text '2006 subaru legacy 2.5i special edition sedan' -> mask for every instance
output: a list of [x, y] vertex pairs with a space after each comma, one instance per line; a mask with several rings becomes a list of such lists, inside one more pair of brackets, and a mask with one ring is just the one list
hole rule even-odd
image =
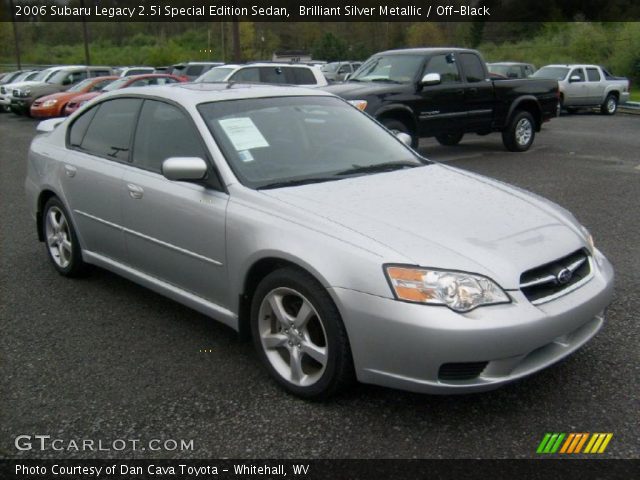
[[30, 209], [53, 266], [63, 275], [78, 275], [88, 263], [109, 269], [251, 335], [262, 361], [276, 380], [290, 392], [306, 398], [327, 397], [353, 380], [420, 392], [449, 393], [488, 390], [545, 368], [579, 348], [595, 335], [603, 323], [603, 313], [613, 294], [613, 272], [610, 263], [594, 246], [588, 231], [566, 210], [539, 197], [491, 179], [426, 160], [406, 145], [406, 134], [395, 135], [345, 101], [325, 92], [287, 87], [247, 85], [192, 84], [113, 91], [97, 98], [69, 118], [44, 121], [30, 148], [26, 189]]

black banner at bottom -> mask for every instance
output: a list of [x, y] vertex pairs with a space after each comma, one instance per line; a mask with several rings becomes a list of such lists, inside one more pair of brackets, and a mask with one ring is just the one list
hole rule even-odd
[[394, 479], [411, 480], [508, 479], [542, 479], [611, 480], [640, 478], [640, 460], [541, 459], [537, 460], [277, 460], [151, 460], [15, 460], [0, 460], [0, 479], [81, 480], [97, 479], [104, 480], [136, 480], [140, 479], [177, 480], [278, 479], [282, 478], [308, 480], [324, 479], [341, 480], [359, 480]]

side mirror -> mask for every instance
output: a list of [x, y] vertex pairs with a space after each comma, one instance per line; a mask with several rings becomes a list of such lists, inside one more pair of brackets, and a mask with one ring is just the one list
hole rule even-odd
[[48, 133], [53, 131], [59, 124], [63, 122], [67, 118], [54, 118], [42, 121], [37, 125], [36, 130], [39, 133]]
[[569, 81], [570, 83], [579, 82], [582, 80], [580, 76], [576, 75], [574, 75], [570, 77]]
[[198, 157], [172, 157], [165, 160], [162, 164], [162, 174], [168, 179], [174, 181], [189, 181], [200, 180], [204, 178], [207, 172], [207, 165], [205, 161]]
[[421, 85], [436, 85], [441, 83], [441, 77], [439, 73], [429, 73], [425, 75], [424, 75], [420, 81]]
[[399, 140], [407, 146], [411, 147], [412, 143], [412, 138], [409, 134], [402, 132], [396, 132], [395, 135]]

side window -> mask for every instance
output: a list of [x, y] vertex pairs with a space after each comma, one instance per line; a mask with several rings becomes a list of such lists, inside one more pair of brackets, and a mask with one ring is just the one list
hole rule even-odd
[[302, 67], [284, 67], [283, 70], [285, 70], [286, 76], [286, 82], [291, 84], [302, 85], [316, 85], [317, 83], [316, 79], [313, 73], [310, 69]]
[[157, 84], [160, 85], [164, 85], [169, 84], [176, 83], [176, 80], [172, 78], [168, 77], [158, 77], [157, 80]]
[[534, 70], [532, 66], [530, 65], [526, 65], [524, 69], [525, 76], [527, 77], [531, 76], [534, 72]]
[[128, 161], [131, 136], [142, 100], [125, 98], [106, 101], [100, 104], [87, 130], [81, 143], [81, 148], [89, 153], [122, 161]]
[[337, 73], [340, 74], [352, 73], [351, 72], [351, 68], [349, 64], [345, 64], [340, 67]]
[[287, 83], [284, 72], [285, 67], [260, 67], [260, 82], [272, 84], [276, 84]]
[[193, 65], [186, 68], [185, 75], [190, 76], [198, 76], [202, 73], [204, 69], [204, 65]]
[[593, 82], [598, 82], [602, 79], [601, 78], [599, 71], [595, 68], [587, 68], [587, 75], [588, 81]]
[[260, 82], [260, 76], [258, 68], [253, 67], [251, 68], [245, 68], [238, 71], [231, 76], [229, 80], [235, 82]]
[[175, 106], [154, 100], [145, 100], [136, 131], [133, 153], [133, 164], [144, 169], [160, 173], [163, 161], [171, 157], [198, 157], [206, 160], [206, 155], [198, 132], [185, 114]]
[[68, 140], [71, 147], [80, 147], [88, 127], [97, 111], [99, 107], [95, 107], [78, 117], [70, 127]]
[[584, 73], [582, 69], [583, 68], [576, 68], [572, 70], [569, 77], [570, 79], [575, 76], [578, 76], [579, 78], [578, 82], [579, 81], [581, 82], [585, 81]]
[[137, 80], [126, 86], [131, 87], [135, 87], [146, 86], [151, 84], [151, 79], [146, 78], [144, 79]]
[[472, 83], [483, 81], [485, 78], [485, 72], [482, 63], [480, 59], [477, 55], [470, 53], [461, 53], [460, 57], [465, 74], [466, 81]]
[[429, 73], [438, 73], [441, 77], [441, 83], [455, 83], [460, 82], [460, 77], [455, 59], [452, 55], [436, 55], [430, 59], [424, 72], [425, 75]]
[[106, 70], [93, 70], [89, 72], [90, 75], [88, 76], [92, 77], [96, 77], [107, 76], [111, 75], [111, 72]]

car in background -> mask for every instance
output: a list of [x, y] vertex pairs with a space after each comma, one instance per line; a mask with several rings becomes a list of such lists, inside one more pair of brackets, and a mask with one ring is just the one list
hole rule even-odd
[[27, 80], [21, 80], [21, 81], [3, 85], [0, 86], [0, 105], [4, 111], [11, 111], [11, 101], [13, 93], [16, 89], [29, 89], [31, 86], [36, 85], [52, 77], [61, 67], [51, 67], [37, 72]]
[[184, 81], [192, 81], [211, 69], [224, 64], [223, 62], [186, 62], [188, 63], [183, 63], [172, 65], [168, 73], [181, 78]]
[[30, 113], [32, 117], [38, 118], [57, 117], [66, 115], [65, 108], [70, 101], [84, 94], [94, 92], [99, 92], [109, 84], [120, 77], [116, 76], [106, 76], [86, 79], [67, 90], [42, 97], [34, 101], [31, 107]]
[[348, 76], [355, 72], [362, 64], [362, 62], [342, 61], [338, 62], [333, 62], [325, 64], [320, 68], [328, 82], [340, 82], [345, 80], [347, 76]]
[[124, 77], [143, 74], [156, 73], [154, 67], [138, 66], [136, 67], [121, 67], [117, 69], [115, 73], [120, 77]]
[[582, 108], [598, 107], [603, 115], [611, 115], [615, 114], [620, 103], [626, 103], [630, 96], [630, 83], [627, 78], [614, 76], [601, 66], [595, 65], [547, 65], [538, 70], [531, 78], [558, 80], [561, 106], [569, 113], [573, 113]]
[[[300, 397], [322, 399], [343, 390], [356, 378], [363, 382], [426, 393], [464, 393], [490, 390], [531, 375], [567, 357], [590, 341], [605, 324], [605, 310], [614, 295], [614, 270], [604, 255], [595, 247], [591, 236], [569, 211], [541, 197], [484, 176], [425, 159], [405, 144], [410, 141], [404, 133], [395, 135], [345, 101], [318, 89], [280, 88], [268, 85], [187, 84], [109, 92], [69, 119], [44, 120], [28, 152], [25, 191], [34, 231], [52, 268], [64, 277], [82, 276], [87, 263], [105, 268], [192, 308], [250, 336], [263, 365], [285, 390]], [[51, 295], [74, 288], [50, 280]], [[130, 319], [132, 329], [138, 328], [136, 316]], [[544, 381], [532, 386], [545, 391]]]
[[16, 83], [18, 81], [18, 77], [32, 70], [16, 70], [18, 71], [7, 72], [0, 74], [0, 85], [12, 83]]
[[0, 112], [10, 112], [10, 98], [11, 92], [14, 86], [22, 82], [27, 82], [32, 80], [41, 72], [38, 70], [34, 70], [32, 71], [24, 71], [16, 76], [12, 76], [13, 80], [11, 83], [1, 84], [0, 87]]
[[534, 65], [526, 63], [514, 62], [494, 62], [490, 63], [487, 63], [487, 67], [490, 73], [499, 75], [508, 79], [521, 79], [530, 77], [536, 70]]
[[104, 76], [110, 76], [112, 71], [110, 66], [64, 66], [59, 68], [54, 74], [50, 76], [44, 81], [35, 83], [27, 87], [13, 88], [12, 93], [10, 108], [15, 114], [25, 114], [29, 115], [31, 106], [36, 100], [47, 95], [67, 90], [76, 84], [88, 78]]
[[177, 76], [166, 74], [145, 74], [125, 77], [120, 77], [112, 81], [107, 85], [103, 87], [100, 91], [94, 91], [77, 96], [67, 103], [63, 113], [66, 116], [70, 115], [83, 105], [89, 101], [103, 93], [124, 88], [160, 85], [166, 85], [176, 83], [184, 82], [184, 80]]
[[237, 83], [257, 83], [294, 85], [310, 87], [328, 85], [326, 78], [318, 68], [303, 64], [261, 62], [248, 64], [229, 64], [213, 68], [195, 80], [196, 83], [232, 82]]

